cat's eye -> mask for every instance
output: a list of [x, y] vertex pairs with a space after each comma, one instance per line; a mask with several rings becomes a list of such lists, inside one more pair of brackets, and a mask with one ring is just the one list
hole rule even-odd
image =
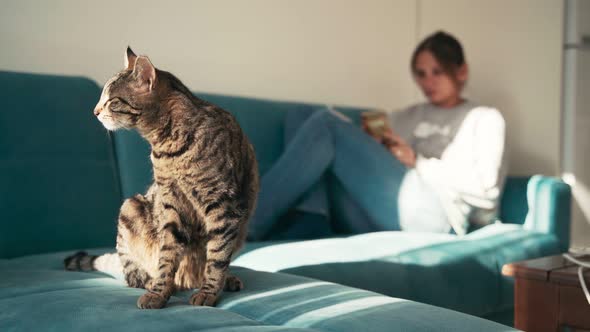
[[108, 101], [111, 112], [116, 113], [132, 115], [136, 116], [140, 115], [140, 114], [139, 110], [130, 105], [127, 101], [122, 99], [118, 97], [113, 97]]
[[112, 100], [111, 98], [109, 105], [112, 107], [117, 107], [121, 105], [122, 104], [120, 100], [117, 98], [113, 98]]

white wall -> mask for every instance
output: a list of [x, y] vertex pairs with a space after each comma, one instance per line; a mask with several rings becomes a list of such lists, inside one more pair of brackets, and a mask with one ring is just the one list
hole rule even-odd
[[[0, 69], [89, 76], [102, 84], [121, 67], [123, 50], [129, 44], [139, 53], [149, 55], [156, 66], [177, 74], [192, 90], [276, 99], [398, 109], [421, 99], [411, 79], [408, 66], [410, 55], [419, 39], [437, 29], [444, 29], [458, 36], [464, 45], [472, 73], [467, 92], [470, 98], [498, 107], [508, 122], [508, 143], [512, 174], [542, 173], [556, 176], [559, 163], [561, 52], [563, 21], [563, 2], [556, 0], [415, 0], [345, 0], [285, 0], [119, 1], [107, 0], [98, 2], [13, 0], [3, 1], [0, 13]], [[579, 219], [574, 228], [590, 228]], [[586, 241], [573, 235], [575, 244]]]

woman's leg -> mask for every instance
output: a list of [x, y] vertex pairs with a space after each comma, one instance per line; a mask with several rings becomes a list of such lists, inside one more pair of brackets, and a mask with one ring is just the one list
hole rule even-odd
[[[278, 217], [264, 240], [305, 239], [311, 239], [321, 237], [328, 237], [333, 235], [332, 221], [330, 217], [330, 206], [327, 188], [327, 179], [328, 173], [324, 172], [320, 178], [290, 206], [286, 212]], [[283, 149], [285, 149], [298, 132], [303, 123], [313, 114], [316, 108], [309, 106], [302, 106], [286, 112], [283, 121], [284, 128], [283, 133], [284, 142]]]
[[379, 230], [394, 230], [399, 229], [397, 204], [399, 187], [406, 171], [405, 167], [382, 146], [376, 142], [359, 128], [338, 118], [328, 111], [318, 111], [309, 117], [302, 125], [297, 134], [288, 145], [280, 158], [262, 178], [257, 210], [250, 223], [250, 238], [255, 239], [263, 238], [272, 226], [277, 217], [283, 213], [305, 192], [311, 188], [328, 168], [335, 174], [350, 194], [365, 210]]
[[371, 220], [370, 228], [374, 231], [391, 230], [400, 230], [398, 203], [399, 190], [408, 169], [382, 145], [378, 143], [358, 126], [341, 120], [329, 112], [323, 112], [321, 116], [330, 128], [335, 144], [334, 160], [330, 168], [331, 172], [336, 176], [346, 191], [363, 210]]
[[450, 229], [445, 212], [434, 190], [422, 180], [416, 170], [407, 168], [384, 147], [356, 126], [338, 119], [330, 113], [324, 112], [321, 116], [330, 128], [335, 144], [334, 160], [330, 168], [351, 196], [364, 210], [371, 220], [374, 231], [391, 230], [404, 230], [418, 232], [429, 232], [448, 233]]
[[[326, 173], [324, 173], [316, 183], [303, 194], [298, 200], [297, 205], [292, 207], [293, 212], [297, 214], [301, 213], [306, 214], [312, 213], [318, 217], [323, 217], [328, 227], [330, 215], [329, 210], [329, 204], [327, 188]], [[295, 110], [288, 111], [284, 120], [284, 143], [285, 149], [291, 141], [298, 133], [303, 123], [317, 110], [310, 106], [303, 106]], [[310, 232], [316, 231], [311, 226]], [[309, 224], [304, 227], [309, 227]]]
[[278, 217], [286, 212], [299, 197], [313, 186], [327, 169], [333, 160], [334, 148], [330, 132], [324, 121], [317, 121], [313, 120], [320, 113], [316, 112], [303, 123], [297, 133], [286, 147], [281, 156], [274, 164], [262, 177], [260, 181], [260, 189], [257, 207], [249, 225], [249, 239], [258, 240], [263, 239], [274, 224]]

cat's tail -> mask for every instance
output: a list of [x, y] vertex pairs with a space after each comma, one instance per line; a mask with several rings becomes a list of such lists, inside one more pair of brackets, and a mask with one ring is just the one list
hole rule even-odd
[[66, 270], [73, 271], [100, 271], [114, 276], [123, 274], [123, 270], [118, 253], [109, 253], [98, 256], [94, 255], [88, 255], [85, 251], [81, 251], [64, 259], [64, 265]]

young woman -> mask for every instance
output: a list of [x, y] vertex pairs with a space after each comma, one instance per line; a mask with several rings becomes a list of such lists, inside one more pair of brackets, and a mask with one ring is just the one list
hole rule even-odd
[[494, 220], [505, 176], [505, 124], [502, 116], [496, 109], [483, 106], [462, 97], [461, 93], [468, 79], [468, 69], [461, 44], [452, 36], [444, 32], [436, 32], [421, 42], [414, 51], [411, 61], [412, 75], [428, 101], [390, 115], [390, 127], [382, 137], [371, 137], [365, 122], [360, 129], [336, 113], [329, 110], [304, 109], [288, 113], [286, 117], [286, 145], [282, 156], [262, 178], [257, 210], [250, 223], [250, 240], [265, 239], [284, 213], [298, 204], [295, 208], [325, 214], [328, 209], [325, 188], [319, 181], [327, 170], [335, 175], [370, 220], [352, 230], [356, 232], [395, 230], [465, 234], [470, 223], [486, 224]]

